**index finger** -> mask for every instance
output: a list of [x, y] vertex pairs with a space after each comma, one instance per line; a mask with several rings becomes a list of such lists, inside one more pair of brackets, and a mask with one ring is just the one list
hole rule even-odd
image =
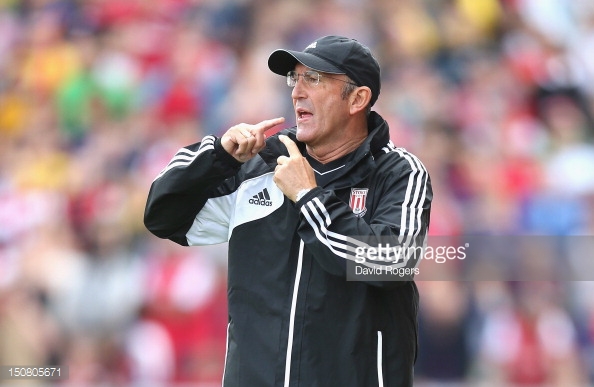
[[286, 147], [289, 153], [289, 156], [292, 157], [302, 156], [300, 151], [295, 142], [285, 135], [279, 135], [279, 139]]
[[262, 121], [261, 122], [256, 124], [252, 127], [250, 131], [254, 134], [260, 134], [275, 126], [284, 122], [286, 118], [282, 117], [277, 117], [279, 118], [270, 119]]

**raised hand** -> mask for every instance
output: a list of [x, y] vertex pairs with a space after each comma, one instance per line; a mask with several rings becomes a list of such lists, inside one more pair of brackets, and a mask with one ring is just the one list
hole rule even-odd
[[221, 138], [221, 143], [224, 149], [239, 162], [245, 162], [253, 157], [264, 148], [266, 139], [265, 132], [275, 126], [284, 122], [284, 117], [277, 118], [266, 120], [254, 125], [242, 123], [231, 127]]
[[295, 202], [297, 194], [300, 190], [313, 188], [317, 186], [313, 169], [311, 167], [306, 158], [302, 156], [296, 144], [288, 137], [281, 134], [278, 138], [286, 147], [289, 153], [289, 157], [285, 156], [279, 156], [277, 160], [277, 166], [275, 169], [274, 182], [289, 199]]

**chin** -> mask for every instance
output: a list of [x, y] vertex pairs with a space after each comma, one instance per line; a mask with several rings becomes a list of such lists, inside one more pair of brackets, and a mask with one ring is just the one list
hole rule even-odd
[[298, 126], [297, 124], [296, 136], [297, 140], [301, 142], [307, 142], [311, 137], [311, 131], [309, 130], [304, 128], [300, 128], [299, 124]]

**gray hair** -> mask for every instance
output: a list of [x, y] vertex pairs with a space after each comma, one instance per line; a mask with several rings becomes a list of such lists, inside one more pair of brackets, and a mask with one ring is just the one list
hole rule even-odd
[[[348, 83], [344, 83], [344, 85], [341, 93], [341, 97], [343, 100], [347, 99], [350, 94], [356, 89], [359, 87], [351, 80], [351, 79], [347, 77], [347, 82], [350, 82]], [[367, 104], [365, 112], [367, 116], [368, 116], [371, 110], [371, 104]]]

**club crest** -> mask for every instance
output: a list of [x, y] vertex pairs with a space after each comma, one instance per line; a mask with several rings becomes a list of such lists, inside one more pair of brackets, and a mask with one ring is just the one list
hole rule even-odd
[[366, 204], [366, 200], [368, 192], [368, 188], [352, 188], [350, 198], [349, 205], [355, 215], [359, 217], [363, 217], [367, 211]]

